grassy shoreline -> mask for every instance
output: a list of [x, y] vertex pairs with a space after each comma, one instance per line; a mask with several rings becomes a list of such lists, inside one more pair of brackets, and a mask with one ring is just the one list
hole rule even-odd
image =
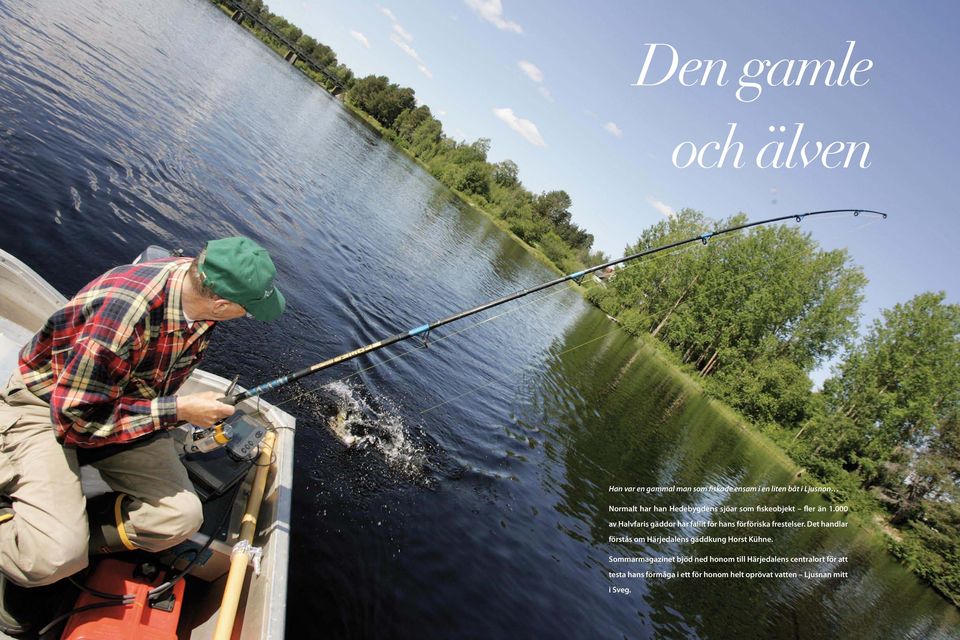
[[[710, 384], [706, 384], [689, 365], [684, 365], [676, 354], [659, 340], [629, 332], [642, 347], [649, 347], [659, 358], [679, 371], [694, 388], [701, 392], [720, 413], [725, 415], [749, 440], [763, 449], [794, 476], [795, 483], [810, 486], [842, 484], [843, 501], [851, 507], [846, 517], [859, 528], [887, 549], [893, 557], [952, 604], [960, 608], [960, 595], [941, 582], [934, 559], [926, 555], [920, 540], [909, 528], [896, 528], [889, 524], [889, 514], [870, 493], [839, 478], [821, 477], [804, 467], [802, 462], [790, 454], [788, 431], [776, 426], [766, 427], [754, 423], [721, 400]], [[453, 193], [462, 203], [487, 217], [492, 223], [518, 243], [537, 260], [557, 274], [564, 273], [543, 251], [525, 241], [513, 232], [506, 221], [486, 210], [475, 198], [448, 185], [442, 185]], [[396, 142], [396, 136], [368, 114], [342, 99], [342, 105], [381, 138], [387, 140], [396, 149], [432, 175], [429, 167], [409, 150]], [[287, 49], [243, 22], [242, 27], [277, 54], [283, 57]], [[330, 91], [320, 77], [302, 65], [294, 63], [301, 72], [325, 90]], [[593, 307], [600, 308], [586, 296], [593, 285], [587, 281], [581, 286], [571, 284]], [[215, 6], [229, 17], [233, 11], [216, 0], [212, 0]], [[822, 494], [829, 500], [838, 500], [836, 495]], [[615, 319], [616, 323], [626, 330], [622, 323]]]

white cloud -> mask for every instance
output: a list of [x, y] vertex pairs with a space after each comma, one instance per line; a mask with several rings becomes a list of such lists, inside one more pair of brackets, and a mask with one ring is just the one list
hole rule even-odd
[[553, 98], [548, 88], [543, 84], [544, 76], [543, 72], [533, 63], [525, 60], [519, 60], [518, 66], [528, 78], [538, 85], [538, 91], [542, 97], [552, 102]]
[[393, 24], [393, 30], [402, 38], [408, 42], [413, 42], [413, 36], [398, 23]]
[[440, 116], [444, 116], [448, 113], [443, 109], [437, 109], [435, 113]]
[[369, 41], [366, 36], [362, 33], [355, 30], [351, 30], [350, 35], [356, 40], [364, 47], [369, 49], [370, 45]]
[[656, 210], [667, 218], [671, 218], [676, 215], [672, 207], [656, 199], [652, 196], [647, 196], [646, 201]]
[[402, 50], [402, 51], [415, 60], [422, 63], [422, 61], [418, 53], [405, 41], [399, 36], [395, 34], [390, 37], [392, 42]]
[[465, 0], [467, 5], [485, 20], [493, 24], [499, 29], [514, 32], [519, 34], [523, 33], [523, 29], [518, 23], [510, 21], [504, 18], [501, 0]]
[[[393, 29], [394, 33], [390, 36], [390, 40], [407, 55], [413, 59], [418, 63], [418, 69], [425, 77], [433, 79], [433, 72], [426, 66], [416, 50], [408, 44], [414, 40], [413, 36], [405, 29], [399, 23], [395, 15], [391, 10], [385, 7], [379, 7], [379, 11], [393, 22]], [[358, 36], [363, 37], [362, 35], [355, 32], [350, 32], [359, 40]], [[369, 47], [368, 42], [364, 45]], [[362, 41], [366, 43], [366, 38]]]
[[497, 117], [527, 141], [535, 146], [543, 147], [547, 146], [538, 129], [534, 123], [529, 120], [517, 117], [511, 108], [496, 108], [492, 111]]
[[433, 74], [430, 70], [423, 62], [416, 50], [409, 45], [415, 38], [399, 23], [397, 17], [390, 9], [380, 6], [379, 11], [393, 22], [393, 33], [389, 39], [407, 55], [419, 63], [417, 68], [428, 78], [433, 78]]
[[537, 66], [530, 62], [525, 60], [520, 60], [517, 64], [522, 71], [533, 81], [537, 83], [541, 83], [544, 77], [542, 71]]
[[603, 128], [608, 132], [617, 137], [621, 137], [623, 132], [616, 123], [610, 121], [605, 124]]

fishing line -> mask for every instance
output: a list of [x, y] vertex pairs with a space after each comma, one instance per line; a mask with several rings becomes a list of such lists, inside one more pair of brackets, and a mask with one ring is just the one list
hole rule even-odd
[[248, 398], [257, 396], [336, 365], [411, 338], [421, 338], [425, 347], [431, 331], [445, 325], [530, 295], [559, 284], [572, 281], [579, 284], [586, 275], [605, 269], [698, 242], [707, 245], [712, 239], [754, 227], [792, 219], [799, 222], [810, 216], [826, 216], [838, 213], [851, 213], [855, 218], [864, 213], [887, 218], [887, 213], [862, 209], [835, 209], [801, 213], [749, 222], [683, 239], [661, 246], [648, 249], [554, 279], [545, 283], [513, 293], [435, 321], [427, 323], [318, 363], [222, 399], [226, 403], [233, 405]]
[[[334, 382], [343, 382], [380, 366], [426, 349], [427, 345], [420, 345], [363, 368], [314, 388], [304, 391], [273, 405], [278, 407], [320, 391]], [[538, 303], [567, 291], [567, 289], [559, 289], [523, 303], [502, 313], [496, 314], [460, 329], [432, 340], [435, 344], [466, 332], [484, 324], [519, 311], [530, 305]], [[681, 248], [626, 266], [621, 270], [621, 274], [659, 260], [665, 260], [688, 252], [701, 250], [701, 245], [694, 245]], [[487, 382], [420, 412], [420, 416], [450, 402], [490, 386], [498, 381], [505, 381], [523, 368], [519, 368], [507, 376], [494, 378]], [[873, 217], [869, 220], [850, 229], [827, 236], [829, 238], [853, 233], [878, 222], [883, 218]], [[740, 281], [772, 266], [766, 265], [736, 276], [731, 282]], [[823, 217], [823, 222], [840, 220], [847, 217], [840, 212]], [[777, 262], [784, 262], [805, 252], [804, 248], [782, 257]], [[728, 235], [712, 241], [713, 243], [728, 242], [741, 236]], [[717, 286], [700, 291], [700, 295], [712, 293], [722, 287]], [[591, 339], [561, 353], [566, 353], [596, 340]]]
[[[314, 388], [306, 390], [280, 402], [274, 403], [274, 406], [278, 407], [303, 397], [320, 391], [330, 384], [337, 382], [344, 382], [361, 374], [391, 362], [426, 349], [427, 345], [421, 345], [396, 354], [379, 362], [374, 363]], [[544, 294], [501, 313], [494, 315], [430, 341], [435, 344], [466, 332], [489, 322], [519, 311], [527, 307], [568, 291], [567, 289], [558, 289], [552, 292]], [[676, 250], [672, 252], [659, 255], [644, 262], [645, 265], [658, 260], [662, 260], [691, 251], [698, 251], [699, 247], [693, 246]], [[733, 236], [720, 238], [717, 242], [731, 240]]]
[[[523, 370], [523, 366], [505, 376], [493, 378], [487, 382], [430, 407], [420, 412], [419, 415], [423, 415], [435, 409], [485, 388], [491, 386], [497, 382], [504, 382]], [[561, 356], [618, 331], [615, 329], [610, 332], [589, 340], [561, 352], [556, 355]], [[858, 225], [852, 229], [828, 236], [832, 237], [853, 232], [879, 222], [882, 218], [874, 218], [869, 221]], [[754, 275], [762, 270], [771, 268], [771, 264], [751, 270], [732, 279], [732, 283]], [[664, 255], [661, 257], [671, 257], [689, 251], [699, 251], [701, 247], [696, 246], [678, 250]], [[778, 262], [783, 263], [806, 252], [806, 249], [800, 249], [790, 254], [781, 257]], [[621, 272], [643, 265], [649, 265], [652, 259], [625, 267]], [[698, 292], [702, 295], [711, 293], [721, 288], [720, 285]], [[727, 236], [717, 241], [732, 240], [740, 236]], [[729, 287], [729, 282], [722, 287]], [[468, 329], [477, 325], [471, 325]]]
[[[307, 390], [273, 405], [278, 407], [307, 395], [315, 393], [323, 389], [330, 384], [337, 382], [344, 382], [361, 374], [404, 357], [427, 349], [428, 345], [422, 344], [412, 348], [378, 362], [374, 363], [338, 378], [327, 382], [315, 388]], [[492, 316], [458, 330], [431, 340], [434, 345], [491, 321], [518, 311], [530, 305], [565, 292], [567, 289], [559, 289], [524, 303], [513, 309]]]

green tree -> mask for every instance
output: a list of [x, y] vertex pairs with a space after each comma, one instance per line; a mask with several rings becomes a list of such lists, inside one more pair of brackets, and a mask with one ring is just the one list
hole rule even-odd
[[280, 34], [289, 42], [294, 43], [303, 35], [301, 29], [289, 23], [288, 23], [280, 29]]
[[294, 43], [298, 49], [307, 55], [313, 57], [314, 50], [317, 45], [317, 40], [306, 34], [302, 34]]
[[511, 231], [523, 240], [529, 244], [534, 244], [543, 236], [551, 230], [549, 224], [544, 220], [533, 215], [531, 210], [522, 210], [519, 216], [509, 219], [509, 226]]
[[282, 17], [271, 13], [266, 18], [267, 23], [276, 31], [281, 31], [291, 26], [289, 22]]
[[[945, 294], [927, 292], [883, 312], [860, 344], [850, 353], [839, 369], [839, 375], [825, 383], [824, 390], [829, 410], [842, 421], [846, 432], [846, 450], [835, 452], [842, 455], [849, 466], [864, 469], [867, 483], [871, 484], [878, 479], [877, 463], [890, 460], [904, 448], [917, 450], [927, 446], [955, 418], [960, 396], [960, 305], [945, 303]], [[820, 445], [821, 451], [831, 451], [833, 443], [825, 436]]]
[[[645, 319], [646, 330], [656, 338], [674, 317], [681, 305], [688, 304], [696, 285], [702, 277], [703, 263], [714, 246], [710, 245], [706, 251], [684, 251], [640, 260], [619, 271], [616, 278], [612, 282], [607, 311], [616, 315], [628, 308], [634, 309], [637, 314]], [[636, 243], [625, 248], [624, 255], [631, 255], [704, 233], [712, 228], [712, 223], [702, 213], [689, 209], [683, 209], [674, 216], [645, 229]]]
[[514, 161], [507, 159], [494, 165], [493, 174], [494, 181], [499, 185], [507, 188], [519, 186], [519, 181], [518, 174], [519, 170], [517, 165]]
[[400, 113], [394, 122], [392, 128], [396, 131], [400, 138], [408, 144], [412, 142], [415, 132], [424, 122], [433, 118], [431, 111], [425, 104], [414, 109], [406, 109]]
[[368, 113], [384, 126], [389, 128], [404, 109], [415, 109], [415, 98], [413, 90], [409, 88], [402, 88], [395, 84], [390, 84], [388, 77], [371, 75], [356, 81], [347, 93], [347, 99], [353, 104]]
[[486, 197], [490, 196], [491, 182], [491, 175], [490, 166], [484, 162], [475, 161], [467, 165], [462, 172], [457, 182], [453, 186], [457, 189], [465, 193], [479, 195]]
[[898, 508], [893, 517], [895, 523], [909, 519], [926, 547], [938, 557], [952, 564], [952, 587], [955, 592], [960, 591], [960, 413], [954, 411], [939, 425], [935, 437], [931, 439], [930, 446], [923, 451], [902, 493]]
[[351, 88], [355, 80], [353, 72], [344, 64], [339, 64], [328, 71], [339, 80], [341, 85], [347, 89]]
[[476, 162], [486, 162], [487, 154], [490, 147], [490, 139], [481, 138], [474, 142], [468, 144], [464, 142], [454, 142], [450, 145], [445, 154], [445, 161], [448, 163], [464, 165]]
[[[605, 291], [593, 297], [607, 312], [622, 315], [629, 330], [658, 337], [704, 377], [717, 376], [711, 384], [730, 403], [756, 421], [799, 427], [811, 415], [809, 371], [848, 344], [854, 331], [865, 278], [843, 251], [821, 251], [809, 235], [790, 225], [759, 228], [652, 256], [620, 270]], [[695, 210], [685, 209], [647, 229], [625, 253], [634, 254], [745, 222], [743, 213], [716, 223]]]
[[588, 253], [585, 263], [588, 266], [596, 266], [610, 261], [612, 259], [601, 250], [597, 250]]
[[252, 13], [259, 15], [263, 13], [269, 13], [269, 9], [265, 6], [262, 0], [244, 0], [242, 3], [243, 6]]
[[411, 151], [418, 157], [425, 161], [430, 161], [436, 154], [443, 136], [441, 123], [434, 118], [430, 118], [422, 122], [414, 131], [411, 137]]
[[562, 190], [548, 192], [542, 193], [534, 199], [533, 207], [536, 214], [547, 219], [555, 227], [561, 224], [569, 222], [571, 218], [569, 209], [572, 205], [572, 201], [569, 195]]
[[774, 359], [763, 357], [753, 362], [743, 364], [739, 367], [727, 367], [717, 374], [721, 394], [727, 402], [755, 422], [761, 424], [776, 424], [791, 428], [799, 426], [810, 416], [811, 402], [811, 381], [806, 370], [794, 363], [781, 358]]
[[556, 226], [556, 230], [558, 235], [572, 248], [576, 250], [583, 250], [584, 256], [588, 252], [593, 243], [594, 237], [585, 230], [574, 223], [568, 221], [562, 224]]
[[532, 216], [532, 195], [518, 183], [508, 187], [501, 186], [496, 177], [496, 167], [494, 167], [494, 180], [491, 190], [491, 198], [495, 207], [494, 211], [498, 217], [506, 220], [518, 218], [524, 215], [528, 217]]
[[[322, 68], [334, 71], [338, 64], [336, 55], [330, 47], [322, 43], [317, 42], [314, 46], [312, 52], [312, 59]], [[349, 73], [351, 80], [353, 77], [353, 72], [345, 68]]]
[[564, 271], [570, 271], [574, 270], [575, 265], [570, 264], [570, 249], [554, 231], [548, 231], [537, 241], [536, 245], [548, 258]]

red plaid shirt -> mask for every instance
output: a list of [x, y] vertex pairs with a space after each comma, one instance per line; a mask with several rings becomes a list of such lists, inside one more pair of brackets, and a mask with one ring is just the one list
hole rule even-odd
[[190, 259], [166, 259], [115, 268], [88, 284], [66, 306], [54, 313], [20, 353], [19, 368], [28, 389], [51, 405], [51, 416], [58, 441], [66, 446], [91, 447], [130, 441], [154, 431], [177, 425], [175, 393], [200, 361], [216, 322], [206, 321], [188, 322], [181, 307], [181, 294]]

